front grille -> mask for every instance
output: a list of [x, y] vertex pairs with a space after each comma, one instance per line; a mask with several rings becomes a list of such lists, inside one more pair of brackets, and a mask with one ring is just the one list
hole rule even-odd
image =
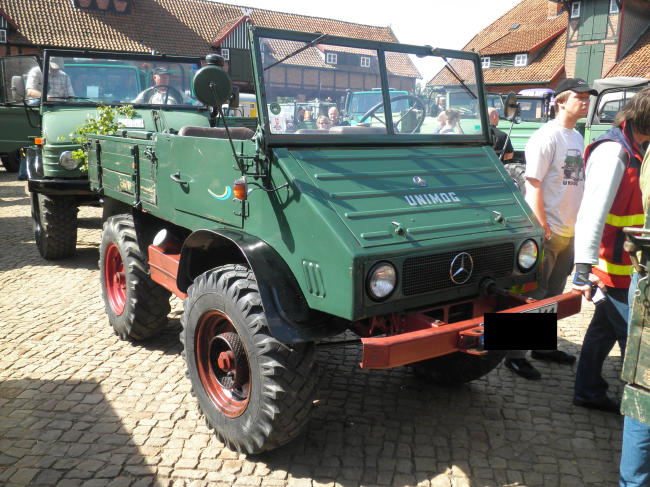
[[[455, 251], [442, 254], [410, 258], [404, 261], [402, 272], [402, 293], [407, 296], [451, 288], [461, 287], [451, 281], [450, 274], [451, 261], [462, 251]], [[484, 277], [498, 278], [506, 276], [512, 271], [514, 256], [514, 247], [512, 243], [494, 246], [463, 250], [471, 255], [474, 265], [471, 278], [461, 286], [471, 285]]]

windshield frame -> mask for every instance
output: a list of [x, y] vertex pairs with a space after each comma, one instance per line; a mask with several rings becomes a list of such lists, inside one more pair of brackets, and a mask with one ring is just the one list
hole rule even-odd
[[[415, 55], [419, 57], [433, 56], [437, 58], [441, 56], [472, 61], [474, 66], [482, 130], [479, 134], [463, 134], [452, 137], [432, 134], [395, 134], [392, 125], [388, 124], [386, 134], [356, 134], [352, 136], [325, 137], [320, 135], [273, 134], [270, 129], [264, 69], [261, 53], [261, 38], [271, 38], [308, 43], [323, 35], [319, 33], [307, 33], [255, 26], [251, 26], [249, 31], [254, 75], [258, 105], [258, 119], [264, 133], [266, 143], [270, 146], [282, 146], [295, 145], [299, 146], [360, 145], [368, 143], [383, 145], [439, 144], [452, 145], [467, 144], [488, 145], [490, 138], [485, 97], [483, 74], [478, 53], [412, 45], [326, 35], [322, 40], [323, 43], [339, 46], [361, 49], [376, 50], [384, 105], [385, 119], [391, 120], [392, 112], [389, 82], [386, 65], [385, 52], [391, 52]], [[442, 65], [441, 70], [447, 69]]]
[[[45, 49], [41, 67], [43, 79], [43, 88], [39, 104], [44, 108], [49, 107], [66, 107], [73, 108], [78, 107], [99, 106], [104, 103], [92, 100], [77, 99], [74, 103], [67, 103], [66, 100], [47, 99], [47, 89], [49, 85], [49, 65], [51, 57], [78, 58], [94, 58], [100, 60], [114, 60], [137, 61], [156, 63], [178, 63], [197, 64], [199, 69], [204, 65], [203, 61], [200, 57], [168, 55], [156, 55], [141, 53], [130, 53], [107, 51], [69, 50], [65, 49]], [[205, 111], [210, 109], [203, 105], [174, 105], [146, 104], [129, 102], [109, 104], [119, 106], [131, 105], [137, 108], [146, 108], [168, 110], [186, 110], [195, 111], [200, 110]], [[192, 78], [194, 73], [189, 73]]]

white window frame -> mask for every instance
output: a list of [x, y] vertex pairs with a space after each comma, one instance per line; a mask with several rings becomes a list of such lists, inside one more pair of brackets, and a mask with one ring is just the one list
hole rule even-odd
[[328, 52], [326, 54], [326, 58], [325, 60], [326, 64], [331, 64], [336, 65], [338, 62], [338, 57], [336, 53]]
[[7, 31], [4, 29], [0, 29], [0, 43], [4, 43], [3, 44], [7, 43]]
[[571, 19], [575, 19], [580, 17], [581, 9], [581, 2], [579, 1], [573, 1], [571, 4], [571, 8], [570, 17]]
[[609, 11], [610, 14], [617, 13], [619, 13], [619, 8], [616, 0], [610, 0], [610, 4]]
[[517, 54], [515, 55], [514, 64], [515, 67], [522, 67], [527, 66], [528, 59], [528, 55], [527, 53], [523, 53], [521, 54]]
[[6, 19], [2, 16], [0, 16], [0, 28], [3, 29], [7, 29], [8, 27], [8, 23]]
[[371, 64], [370, 57], [366, 56], [361, 56], [360, 59], [360, 66], [362, 67], [369, 68]]
[[224, 61], [229, 61], [230, 59], [230, 52], [229, 48], [221, 48], [221, 56], [223, 57]]

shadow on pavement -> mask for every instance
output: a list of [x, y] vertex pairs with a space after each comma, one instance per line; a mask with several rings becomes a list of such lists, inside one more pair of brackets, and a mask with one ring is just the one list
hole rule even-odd
[[48, 381], [24, 379], [0, 382], [0, 485], [8, 487], [29, 486], [80, 485], [89, 480], [111, 482], [116, 481], [121, 485], [129, 485], [135, 479], [155, 478], [153, 471], [146, 465], [145, 460], [132, 438], [103, 394], [98, 383], [91, 381], [60, 380]]

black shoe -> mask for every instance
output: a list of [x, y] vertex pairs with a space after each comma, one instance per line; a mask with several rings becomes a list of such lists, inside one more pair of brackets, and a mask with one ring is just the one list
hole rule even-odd
[[527, 379], [532, 380], [537, 380], [541, 379], [541, 373], [536, 369], [524, 358], [516, 358], [512, 359], [505, 359], [505, 366], [513, 371], [517, 374]]
[[593, 399], [585, 400], [574, 397], [573, 402], [574, 405], [591, 409], [595, 409], [613, 413], [620, 415], [620, 401], [617, 401], [605, 396], [606, 397]]
[[537, 360], [552, 361], [561, 364], [573, 364], [576, 360], [575, 356], [560, 350], [555, 350], [551, 351], [531, 351], [531, 357]]

